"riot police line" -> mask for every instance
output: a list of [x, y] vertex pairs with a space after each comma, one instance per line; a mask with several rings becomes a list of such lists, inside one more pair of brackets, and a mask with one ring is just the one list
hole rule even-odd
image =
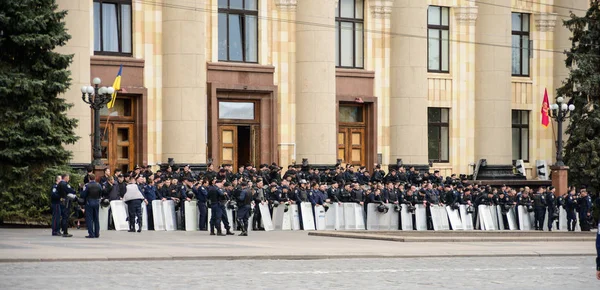
[[147, 166], [124, 174], [118, 170], [113, 176], [108, 168], [97, 183], [92, 173], [86, 174], [86, 185], [79, 188], [79, 194], [64, 180], [57, 180], [52, 193], [53, 223], [53, 235], [68, 236], [64, 214], [70, 210], [70, 204], [77, 204], [85, 214], [89, 237], [99, 237], [100, 230], [111, 229], [134, 232], [144, 230], [164, 230], [209, 231], [215, 235], [232, 235], [234, 230], [240, 230], [243, 237], [253, 230], [506, 230], [589, 230], [591, 222], [591, 199], [584, 188], [577, 192], [572, 188], [563, 196], [555, 197], [553, 188], [541, 187], [535, 192], [528, 188], [515, 189], [505, 186], [498, 188], [469, 184], [453, 175], [443, 179], [436, 170], [433, 174], [417, 172], [414, 168], [393, 170], [386, 174], [377, 166], [372, 176], [362, 167], [355, 171], [352, 166], [338, 167], [334, 170], [321, 172], [311, 168], [297, 169], [291, 166], [282, 178], [280, 166], [263, 164], [257, 169], [250, 165], [241, 167], [234, 174], [230, 165], [225, 165], [213, 172], [211, 164], [206, 172], [195, 174], [186, 166], [152, 173]]

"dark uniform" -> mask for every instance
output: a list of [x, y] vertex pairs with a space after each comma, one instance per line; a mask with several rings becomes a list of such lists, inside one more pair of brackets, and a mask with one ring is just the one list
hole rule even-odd
[[71, 205], [70, 201], [67, 197], [68, 194], [75, 194], [76, 192], [66, 181], [62, 180], [58, 185], [58, 191], [60, 198], [61, 225], [63, 237], [70, 237], [73, 235], [68, 234], [68, 224], [70, 216], [70, 209]]
[[239, 236], [248, 236], [248, 231], [249, 221], [251, 206], [252, 198], [251, 194], [248, 189], [245, 188], [239, 193], [238, 198], [238, 223], [240, 224], [242, 232]]
[[199, 227], [200, 231], [206, 231], [207, 229], [207, 202], [208, 190], [203, 186], [199, 186], [195, 191], [195, 193], [197, 201], [197, 205], [199, 213]]
[[99, 212], [100, 200], [102, 192], [101, 186], [92, 179], [85, 187], [81, 195], [81, 198], [85, 199], [85, 218], [88, 231], [88, 236], [85, 238], [99, 238], [100, 229], [99, 222]]
[[565, 209], [567, 213], [567, 225], [568, 231], [573, 231], [575, 230], [576, 222], [575, 207], [576, 209], [576, 199], [569, 193], [565, 199]]
[[158, 191], [155, 185], [147, 185], [144, 189], [143, 194], [148, 203], [146, 207], [147, 211], [148, 225], [148, 230], [154, 230], [153, 213], [152, 202], [158, 198]]
[[557, 201], [554, 194], [550, 191], [548, 191], [545, 198], [548, 214], [548, 230], [552, 232], [552, 226], [555, 219], [554, 216], [556, 211], [557, 212], [558, 211], [557, 206]]
[[545, 194], [543, 193], [535, 193], [533, 196], [534, 214], [535, 220], [534, 224], [535, 226], [535, 230], [539, 230], [539, 231], [543, 230], [543, 225], [545, 217], [546, 211], [546, 203]]
[[223, 236], [221, 229], [221, 215], [222, 217], [221, 209], [219, 205], [219, 196], [224, 195], [224, 191], [216, 186], [211, 186], [208, 191], [207, 195], [211, 208], [210, 231], [210, 235], [215, 235], [214, 231], [216, 226], [217, 230], [217, 235]]
[[60, 234], [61, 211], [61, 205], [60, 196], [58, 192], [58, 184], [54, 184], [52, 187], [51, 192], [51, 199], [52, 221], [52, 235], [55, 236], [59, 236]]
[[579, 221], [581, 229], [581, 231], [590, 231], [591, 226], [587, 216], [591, 214], [591, 210], [592, 204], [591, 199], [589, 195], [588, 195], [584, 197], [580, 197], [577, 202], [579, 206]]

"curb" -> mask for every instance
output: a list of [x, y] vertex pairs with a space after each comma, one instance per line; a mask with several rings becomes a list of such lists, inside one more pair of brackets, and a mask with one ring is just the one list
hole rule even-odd
[[348, 259], [395, 259], [436, 258], [492, 258], [496, 257], [503, 258], [512, 257], [516, 258], [523, 257], [596, 257], [595, 253], [579, 253], [575, 254], [563, 253], [551, 253], [547, 254], [541, 253], [524, 253], [520, 254], [444, 254], [422, 255], [338, 255], [330, 256], [308, 255], [269, 255], [247, 256], [216, 256], [212, 257], [202, 256], [191, 256], [187, 257], [183, 256], [163, 257], [139, 257], [107, 258], [65, 258], [15, 259], [0, 259], [0, 264], [11, 263], [51, 262], [98, 262], [121, 261], [184, 261], [188, 260], [193, 261], [228, 261], [251, 260], [325, 260]]
[[373, 240], [399, 242], [404, 242], [408, 243], [415, 242], [442, 242], [446, 243], [451, 242], [525, 242], [584, 242], [588, 241], [592, 242], [596, 240], [596, 236], [571, 236], [567, 237], [549, 236], [506, 236], [502, 237], [498, 236], [487, 237], [483, 236], [422, 236], [415, 235], [401, 236], [384, 235], [373, 232], [372, 234], [362, 233], [363, 234], [353, 233], [309, 232], [309, 236], [357, 239]]

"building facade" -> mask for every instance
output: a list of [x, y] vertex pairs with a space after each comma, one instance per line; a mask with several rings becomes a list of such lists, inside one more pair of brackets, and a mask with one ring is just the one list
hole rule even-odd
[[136, 164], [158, 164], [172, 158], [178, 163], [203, 164], [208, 162], [238, 165], [276, 162], [282, 166], [307, 159], [310, 164], [332, 165], [338, 162], [372, 167], [375, 163], [425, 165], [430, 164], [444, 175], [473, 172], [473, 163], [480, 159], [487, 159], [488, 164], [508, 165], [518, 159], [524, 160], [528, 178], [536, 178], [535, 160], [544, 160], [551, 163], [555, 154], [553, 128], [542, 128], [540, 114], [544, 90], [548, 91], [551, 104], [556, 89], [567, 75], [562, 51], [570, 47], [569, 32], [561, 24], [571, 11], [579, 15], [584, 14], [589, 3], [583, 0], [418, 0], [77, 0], [58, 0], [59, 8], [69, 11], [66, 21], [72, 39], [59, 51], [74, 54], [71, 89], [64, 97], [75, 105], [68, 114], [80, 120], [77, 135], [82, 137], [78, 143], [67, 147], [75, 153], [72, 163], [89, 163], [92, 155], [92, 112], [81, 100], [79, 88], [99, 76], [104, 86], [111, 86], [119, 67], [123, 65], [121, 85], [115, 107], [101, 111], [103, 159], [112, 168], [130, 169]]

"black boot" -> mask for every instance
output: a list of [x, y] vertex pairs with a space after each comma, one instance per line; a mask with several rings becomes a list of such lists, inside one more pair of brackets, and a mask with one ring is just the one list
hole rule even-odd
[[220, 236], [225, 236], [227, 235], [223, 234], [221, 230], [219, 228], [217, 231], [217, 234], [215, 235]]
[[142, 220], [139, 220], [139, 229], [137, 231], [139, 234], [142, 230]]
[[227, 230], [226, 228], [226, 235], [234, 235], [234, 233], [230, 231], [229, 227]]
[[135, 223], [130, 221], [129, 224], [129, 231], [127, 232], [135, 232]]

